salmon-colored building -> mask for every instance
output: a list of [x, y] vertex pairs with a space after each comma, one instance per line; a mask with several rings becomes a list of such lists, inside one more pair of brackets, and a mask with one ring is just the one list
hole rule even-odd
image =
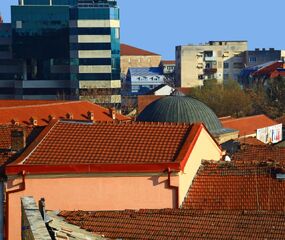
[[206, 129], [203, 124], [149, 123], [120, 123], [116, 122], [110, 123], [94, 123], [78, 121], [53, 120], [40, 134], [35, 140], [22, 154], [16, 161], [6, 167], [7, 182], [6, 186], [6, 233], [9, 240], [20, 239], [21, 223], [20, 196], [34, 196], [37, 201], [44, 196], [48, 204], [49, 209], [82, 210], [108, 210], [174, 208], [181, 206], [185, 198], [202, 160], [207, 159], [219, 160], [221, 156], [221, 150], [219, 146]]

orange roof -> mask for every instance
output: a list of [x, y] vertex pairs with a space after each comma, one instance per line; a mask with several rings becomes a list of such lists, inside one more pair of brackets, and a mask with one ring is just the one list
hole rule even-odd
[[245, 137], [247, 138], [242, 138], [238, 139], [239, 143], [245, 145], [258, 145], [262, 146], [267, 145], [254, 137]]
[[161, 60], [162, 64], [176, 64], [176, 61], [174, 60], [162, 60], [162, 62]]
[[176, 240], [197, 239], [203, 240], [232, 239], [240, 240], [249, 239], [261, 240], [268, 239], [285, 239], [284, 234], [285, 226], [284, 217], [284, 213], [249, 211], [251, 212], [237, 211], [225, 211], [221, 212], [215, 211], [206, 211], [178, 209], [149, 209], [145, 210], [106, 211], [63, 211], [58, 214], [67, 222], [89, 231], [103, 236], [109, 239], [157, 239], [161, 240], [178, 239]]
[[0, 108], [7, 107], [23, 106], [40, 105], [54, 103], [61, 103], [66, 102], [68, 101], [51, 100], [0, 100]]
[[138, 114], [142, 112], [144, 109], [146, 107], [153, 102], [163, 97], [164, 96], [150, 95], [139, 95], [138, 97], [137, 95], [138, 107]]
[[276, 168], [276, 165], [255, 163], [227, 163], [223, 162], [219, 163], [209, 163], [205, 162], [200, 168], [192, 185], [189, 189], [188, 195], [182, 207], [189, 209], [210, 210], [246, 210], [269, 211], [285, 211], [285, 181], [280, 181], [277, 174], [280, 173], [284, 174], [284, 168]]
[[[37, 170], [42, 171], [48, 170], [47, 166], [63, 166], [60, 170], [67, 171], [87, 166], [87, 168], [79, 171], [104, 171], [104, 169], [115, 171], [124, 171], [128, 172], [131, 169], [138, 171], [146, 171], [151, 164], [151, 171], [153, 168], [165, 171], [168, 167], [180, 171], [181, 167], [183, 169], [200, 133], [203, 128], [203, 124], [193, 124], [153, 123], [142, 123], [138, 122], [124, 123], [87, 123], [71, 121], [54, 121], [44, 129], [37, 138], [10, 167], [13, 172], [13, 167], [17, 167], [42, 166]], [[88, 165], [94, 165], [94, 170]]]
[[277, 122], [262, 114], [263, 115], [258, 115], [240, 118], [226, 119], [228, 118], [223, 119], [223, 118], [220, 119], [222, 124], [224, 128], [227, 128], [239, 130], [239, 134], [240, 136], [244, 136], [248, 135], [255, 134], [257, 129], [263, 128], [279, 124]]
[[159, 56], [160, 55], [149, 51], [148, 51], [138, 48], [125, 44], [121, 44], [121, 56], [148, 56], [155, 55]]
[[[44, 126], [49, 123], [49, 115], [57, 119], [62, 118], [67, 118], [67, 114], [73, 114], [73, 119], [80, 120], [88, 120], [87, 112], [93, 112], [94, 116], [94, 121], [113, 121], [113, 120], [109, 113], [109, 110], [104, 108], [100, 106], [87, 101], [83, 101], [55, 102], [50, 102], [42, 101], [44, 102], [32, 101], [33, 102], [25, 101], [19, 101], [15, 102], [7, 101], [6, 103], [2, 102], [2, 105], [8, 105], [5, 107], [0, 107], [0, 124], [4, 124], [11, 123], [12, 119], [16, 120], [20, 124], [24, 124], [29, 125], [31, 116], [37, 120], [37, 125]], [[120, 114], [116, 114], [117, 119], [121, 121], [126, 120], [130, 119]], [[31, 106], [26, 104], [31, 103]]]

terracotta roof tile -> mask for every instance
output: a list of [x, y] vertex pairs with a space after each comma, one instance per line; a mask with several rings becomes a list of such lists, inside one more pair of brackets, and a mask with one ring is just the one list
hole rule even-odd
[[161, 60], [162, 64], [176, 64], [176, 61], [174, 60], [162, 60], [162, 62]]
[[276, 173], [283, 173], [283, 168], [277, 168], [275, 164], [257, 163], [258, 164], [248, 163], [220, 163], [216, 164], [212, 163], [206, 163], [200, 168], [192, 185], [189, 189], [188, 195], [185, 200], [182, 208], [191, 209], [214, 210], [256, 210], [261, 211], [265, 210], [272, 211], [285, 211], [285, 198], [283, 197], [285, 193], [285, 181], [281, 181], [276, 178]]
[[245, 137], [247, 138], [242, 138], [238, 139], [239, 143], [245, 145], [256, 145], [263, 146], [267, 145], [254, 137]]
[[148, 56], [155, 55], [159, 56], [160, 55], [149, 51], [148, 51], [138, 48], [125, 44], [121, 44], [121, 56]]
[[[37, 120], [37, 124], [41, 126], [46, 126], [49, 122], [49, 115], [56, 118], [67, 118], [67, 114], [70, 113], [72, 114], [74, 119], [81, 120], [88, 120], [87, 112], [93, 112], [95, 121], [113, 121], [109, 113], [109, 110], [97, 105], [90, 102], [84, 101], [76, 101], [72, 102], [54, 102], [46, 104], [41, 104], [21, 105], [21, 102], [18, 106], [0, 107], [0, 124], [5, 124], [10, 123], [13, 119], [17, 121], [21, 124], [30, 125], [30, 118], [33, 117]], [[116, 114], [118, 120], [122, 121], [124, 120], [128, 120], [130, 119], [120, 114]]]
[[38, 105], [48, 104], [55, 103], [61, 103], [66, 102], [68, 101], [51, 100], [0, 100], [0, 108], [7, 107], [25, 106]]
[[233, 129], [239, 130], [239, 134], [240, 136], [244, 136], [248, 135], [255, 134], [257, 129], [263, 128], [274, 125], [278, 124], [277, 122], [264, 115], [255, 115], [255, 116], [233, 119], [222, 118], [220, 119], [223, 126], [223, 127]]
[[67, 222], [78, 226], [84, 229], [97, 234], [103, 235], [107, 238], [114, 239], [183, 239], [261, 239], [285, 239], [284, 230], [285, 230], [284, 213], [262, 212], [237, 212], [194, 211], [179, 209], [163, 209], [159, 210], [143, 210], [135, 211], [131, 210], [119, 211], [93, 212], [73, 211], [75, 212], [62, 211], [59, 215], [65, 218]]
[[285, 148], [280, 148], [268, 145], [245, 145], [238, 151], [232, 156], [232, 160], [236, 162], [253, 162], [251, 161], [260, 162], [274, 162], [282, 164], [285, 164]]
[[194, 137], [196, 130], [202, 124], [190, 125], [185, 124], [157, 123], [87, 123], [67, 121], [57, 121], [45, 134], [34, 141], [39, 143], [35, 148], [30, 150], [31, 154], [27, 151], [25, 154], [29, 157], [23, 159], [19, 158], [18, 162], [24, 161], [24, 165], [51, 165], [74, 164], [107, 164], [170, 163], [182, 158], [179, 154], [182, 147], [192, 143], [188, 141], [188, 137]]

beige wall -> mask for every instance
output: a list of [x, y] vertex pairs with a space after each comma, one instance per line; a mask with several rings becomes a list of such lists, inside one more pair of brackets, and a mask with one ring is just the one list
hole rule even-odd
[[202, 159], [203, 160], [215, 160], [217, 161], [221, 159], [222, 153], [220, 149], [214, 141], [210, 136], [205, 129], [202, 129], [200, 136], [197, 141], [193, 149], [185, 167], [184, 172], [180, 172], [179, 181], [179, 207], [182, 204], [186, 196], [190, 186], [192, 185], [192, 182], [201, 164]]
[[[44, 177], [26, 176], [26, 190], [22, 192], [11, 194], [9, 198], [9, 240], [21, 239], [20, 235], [21, 223], [21, 206], [20, 197], [25, 196], [33, 196], [36, 201], [43, 197], [46, 199], [46, 205], [48, 210], [114, 210], [135, 209], [148, 208], [152, 209], [159, 208], [173, 208], [177, 205], [175, 189], [168, 188], [168, 179], [167, 175], [162, 176], [158, 174], [146, 174], [144, 175], [134, 174], [130, 176], [114, 175], [90, 175], [74, 176], [70, 177], [64, 176]], [[20, 181], [13, 181], [9, 178], [8, 183], [8, 190]]]
[[141, 56], [127, 56], [123, 55], [125, 56], [121, 56], [121, 73], [126, 74], [127, 74], [128, 70], [128, 68], [150, 67], [159, 67], [161, 60], [161, 56], [159, 55]]

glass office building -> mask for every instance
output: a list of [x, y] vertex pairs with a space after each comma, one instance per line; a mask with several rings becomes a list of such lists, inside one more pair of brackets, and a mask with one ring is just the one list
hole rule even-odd
[[121, 86], [120, 77], [120, 16], [116, 1], [106, 0], [20, 0], [18, 6], [12, 6], [11, 41], [12, 57], [21, 61], [22, 74], [15, 82], [15, 97], [23, 99], [75, 99], [84, 98], [92, 100], [107, 106], [113, 106], [120, 107], [121, 98], [120, 93]]

